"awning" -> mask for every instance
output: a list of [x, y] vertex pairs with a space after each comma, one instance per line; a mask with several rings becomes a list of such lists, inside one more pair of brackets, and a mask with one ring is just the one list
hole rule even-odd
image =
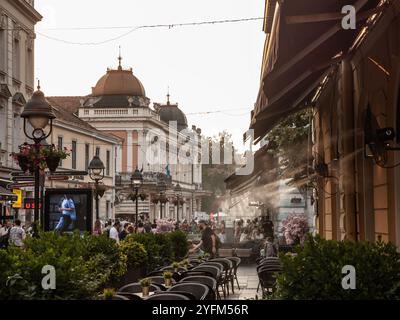
[[[287, 0], [277, 5], [270, 35], [268, 39], [267, 49], [264, 59], [264, 73], [255, 108], [251, 114], [252, 118], [250, 128], [254, 129], [256, 141], [270, 131], [282, 118], [303, 108], [310, 102], [320, 84], [338, 62], [350, 49], [363, 28], [368, 17], [380, 10], [376, 8], [381, 0], [326, 0], [322, 1], [308, 0]], [[357, 11], [357, 29], [342, 29], [342, 8], [347, 5], [353, 5]]]
[[0, 187], [0, 201], [15, 201], [17, 200], [17, 196], [13, 193], [6, 189], [1, 186]]

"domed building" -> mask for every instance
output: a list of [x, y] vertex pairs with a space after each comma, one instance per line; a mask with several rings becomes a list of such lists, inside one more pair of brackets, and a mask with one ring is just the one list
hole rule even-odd
[[[189, 130], [186, 116], [177, 104], [170, 103], [169, 93], [165, 104], [155, 103], [151, 106], [143, 84], [133, 73], [132, 69], [124, 69], [121, 64], [121, 56], [117, 69], [107, 69], [106, 73], [98, 80], [90, 95], [80, 98], [76, 111], [77, 116], [102, 132], [122, 139], [122, 145], [114, 150], [115, 158], [115, 192], [114, 207], [115, 217], [132, 221], [135, 215], [135, 203], [132, 199], [131, 177], [136, 168], [142, 171], [144, 180], [139, 192], [147, 197], [143, 200], [139, 200], [139, 214], [146, 215], [151, 219], [158, 218], [178, 218], [177, 203], [180, 203], [179, 214], [179, 220], [186, 219], [192, 219], [196, 211], [201, 211], [201, 198], [205, 195], [202, 189], [202, 173], [199, 159], [201, 155], [199, 150], [193, 150], [193, 144], [198, 148], [198, 143], [189, 143], [189, 139], [199, 142], [201, 131], [194, 126]], [[197, 159], [189, 163], [185, 161], [180, 161], [180, 154]], [[182, 190], [179, 201], [177, 201], [176, 187], [178, 183]], [[160, 187], [164, 182], [166, 185], [160, 197]], [[160, 198], [165, 200], [170, 201], [160, 204]]]

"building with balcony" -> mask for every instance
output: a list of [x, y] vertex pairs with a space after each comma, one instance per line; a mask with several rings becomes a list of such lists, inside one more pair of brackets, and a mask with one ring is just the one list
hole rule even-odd
[[[121, 64], [122, 57], [119, 57], [119, 66], [115, 69], [107, 69], [106, 74], [99, 79], [89, 95], [81, 97], [50, 97], [49, 101], [65, 111], [77, 117], [105, 135], [112, 137], [117, 137], [123, 142], [112, 150], [113, 167], [115, 171], [115, 195], [113, 202], [116, 218], [132, 220], [135, 214], [135, 204], [132, 198], [131, 176], [137, 168], [143, 173], [144, 181], [139, 193], [147, 196], [139, 201], [139, 214], [146, 215], [150, 218], [168, 218], [191, 219], [196, 211], [201, 211], [201, 199], [205, 194], [202, 190], [202, 177], [200, 137], [202, 131], [196, 127], [188, 128], [186, 116], [176, 103], [171, 103], [169, 93], [165, 103], [155, 103], [151, 106], [143, 85], [130, 69], [124, 69]], [[160, 192], [159, 187], [161, 182], [166, 183], [166, 190], [162, 192], [168, 201], [160, 207]], [[179, 215], [178, 214], [175, 187], [179, 184], [181, 188]]]

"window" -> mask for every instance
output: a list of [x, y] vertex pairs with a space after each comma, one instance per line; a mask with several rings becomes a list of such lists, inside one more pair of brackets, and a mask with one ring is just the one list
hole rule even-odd
[[13, 57], [12, 61], [13, 65], [13, 78], [20, 80], [20, 42], [18, 39], [14, 39], [13, 44]]
[[33, 58], [33, 50], [30, 48], [28, 48], [26, 54], [26, 71], [25, 69], [26, 75], [25, 80], [28, 86], [33, 87], [34, 85], [33, 74], [34, 76], [33, 63], [34, 65]]
[[96, 147], [95, 155], [99, 157], [100, 157], [100, 147]]
[[[63, 147], [63, 138], [62, 136], [58, 136], [57, 145], [58, 149], [62, 149]], [[60, 160], [59, 166], [62, 167], [62, 160]]]
[[89, 170], [88, 169], [90, 158], [89, 152], [90, 148], [90, 145], [89, 144], [85, 144], [85, 171]]
[[[5, 30], [1, 29], [1, 26], [0, 29], [0, 70], [5, 71], [6, 71], [6, 52], [7, 54], [6, 47], [6, 43], [5, 38], [6, 33]], [[2, 17], [0, 15], [0, 21]]]
[[106, 152], [106, 175], [109, 176], [110, 174], [110, 152], [108, 149]]
[[72, 162], [72, 169], [76, 169], [77, 167], [77, 161], [76, 163], [77, 157], [77, 143], [76, 141], [72, 141], [72, 148], [71, 152]]

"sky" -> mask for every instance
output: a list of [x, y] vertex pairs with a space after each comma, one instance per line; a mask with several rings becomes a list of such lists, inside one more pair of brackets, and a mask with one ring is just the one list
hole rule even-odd
[[35, 7], [43, 16], [43, 20], [36, 25], [35, 77], [40, 79], [42, 90], [49, 96], [72, 96], [87, 95], [108, 67], [117, 68], [119, 45], [122, 53], [122, 64], [124, 68], [133, 68], [133, 72], [141, 81], [151, 102], [165, 102], [169, 86], [171, 102], [176, 102], [187, 115], [189, 126], [194, 125], [202, 129], [203, 135], [212, 136], [224, 130], [232, 134], [235, 147], [242, 151], [246, 148], [242, 144], [243, 133], [249, 128], [250, 112], [253, 108], [258, 93], [262, 55], [265, 36], [262, 30], [262, 20], [234, 23], [164, 28], [142, 28], [135, 31], [134, 27], [144, 25], [172, 24], [219, 20], [263, 17], [265, 0], [112, 0], [35, 0]]

